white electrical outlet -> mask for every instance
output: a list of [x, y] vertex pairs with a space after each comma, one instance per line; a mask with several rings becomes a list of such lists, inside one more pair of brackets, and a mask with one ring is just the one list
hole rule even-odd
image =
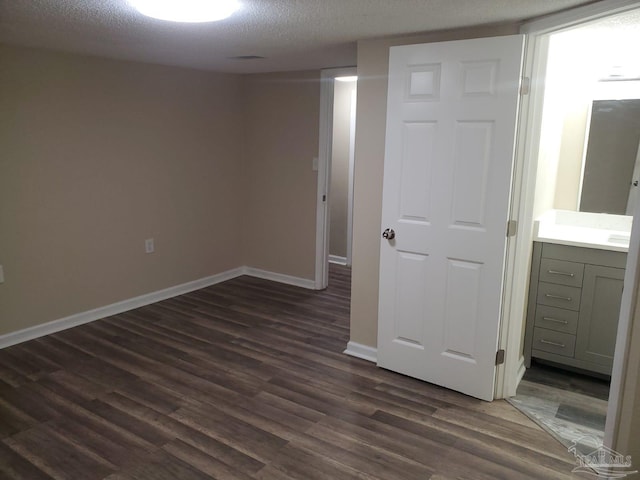
[[152, 238], [150, 238], [145, 240], [145, 252], [148, 254], [153, 253], [155, 250], [154, 243], [154, 239]]
[[3, 267], [1, 264], [0, 266], [0, 284], [5, 282], [4, 275]]

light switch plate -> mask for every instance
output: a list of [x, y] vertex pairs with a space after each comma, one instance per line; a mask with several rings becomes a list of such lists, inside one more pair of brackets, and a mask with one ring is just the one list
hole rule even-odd
[[319, 166], [318, 168], [319, 161], [318, 157], [314, 157], [312, 163], [312, 167], [313, 171], [318, 171]]
[[4, 283], [5, 279], [4, 278], [4, 272], [3, 267], [4, 266], [0, 265], [0, 283]]

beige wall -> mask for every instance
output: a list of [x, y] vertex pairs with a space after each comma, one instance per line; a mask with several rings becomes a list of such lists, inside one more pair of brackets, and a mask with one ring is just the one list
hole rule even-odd
[[578, 200], [580, 192], [580, 188], [584, 150], [585, 136], [587, 132], [587, 127], [590, 99], [579, 99], [562, 102], [566, 107], [557, 168], [557, 179], [555, 183], [556, 188], [553, 209], [578, 210]]
[[318, 156], [320, 88], [320, 71], [306, 72], [250, 75], [243, 78], [244, 116], [243, 126], [245, 211], [243, 235], [247, 264], [257, 268], [312, 280], [315, 276], [315, 257], [317, 172], [313, 171], [313, 158]]
[[[0, 262], [4, 267], [6, 282], [0, 285], [0, 334], [38, 324], [214, 274], [240, 265], [240, 208], [239, 115], [235, 107], [240, 93], [238, 79], [234, 76], [68, 55], [4, 46], [0, 48], [0, 98], [2, 154], [0, 158]], [[154, 237], [156, 253], [144, 254], [144, 239]]]
[[[311, 163], [318, 150], [319, 73], [257, 75], [245, 81], [239, 76], [70, 55], [0, 45], [0, 261], [7, 281], [0, 285], [0, 335], [247, 265], [311, 279], [314, 274], [316, 176]], [[144, 239], [154, 237], [156, 253], [144, 254]]]
[[335, 81], [334, 86], [332, 156], [330, 194], [330, 229], [329, 254], [347, 258], [348, 205], [349, 181], [349, 162], [351, 133], [352, 96], [355, 92], [356, 82], [345, 82]]
[[518, 24], [504, 26], [445, 31], [405, 37], [397, 37], [362, 41], [358, 42], [358, 84], [357, 121], [355, 148], [354, 214], [352, 291], [351, 308], [351, 341], [369, 346], [377, 345], [378, 286], [383, 167], [385, 143], [388, 55], [390, 46], [502, 35], [518, 33]]

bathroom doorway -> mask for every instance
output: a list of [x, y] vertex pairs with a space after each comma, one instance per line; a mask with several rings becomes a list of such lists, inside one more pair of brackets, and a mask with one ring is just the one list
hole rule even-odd
[[533, 247], [527, 316], [523, 348], [527, 370], [511, 402], [568, 447], [576, 445], [587, 453], [603, 443], [609, 390], [623, 282], [637, 186], [637, 161], [640, 138], [640, 62], [634, 49], [640, 42], [640, 15], [637, 10], [613, 16], [549, 36], [545, 89], [533, 211]]

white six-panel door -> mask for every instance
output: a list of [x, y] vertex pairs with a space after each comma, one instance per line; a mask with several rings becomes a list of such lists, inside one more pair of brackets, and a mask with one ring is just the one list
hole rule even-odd
[[382, 230], [389, 229], [394, 239], [381, 239], [378, 356], [379, 366], [487, 400], [493, 400], [496, 350], [500, 321], [506, 240], [524, 36], [512, 36], [395, 47], [391, 48], [390, 58], [382, 220]]

